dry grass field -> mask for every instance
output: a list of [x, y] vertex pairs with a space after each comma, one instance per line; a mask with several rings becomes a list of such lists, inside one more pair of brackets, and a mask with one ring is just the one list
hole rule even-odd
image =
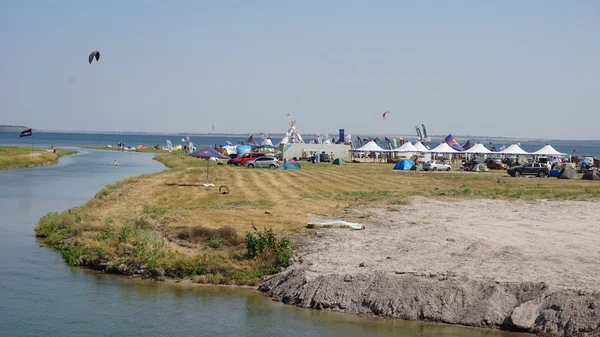
[[[349, 209], [383, 208], [409, 204], [413, 196], [453, 201], [476, 198], [513, 199], [600, 200], [600, 187], [595, 181], [563, 180], [552, 178], [511, 178], [504, 172], [455, 172], [394, 171], [391, 164], [360, 163], [343, 165], [301, 163], [304, 169], [295, 171], [254, 169], [210, 164], [209, 178], [214, 187], [201, 186], [206, 180], [206, 161], [179, 155], [168, 154], [155, 158], [174, 169], [124, 180], [107, 186], [87, 204], [60, 215], [46, 216], [35, 231], [52, 246], [59, 249], [70, 263], [95, 266], [107, 271], [134, 274], [136, 268], [145, 272], [153, 270], [148, 276], [192, 277], [196, 282], [255, 284], [261, 276], [273, 272], [285, 263], [275, 262], [277, 253], [250, 260], [244, 253], [247, 248], [246, 232], [253, 232], [253, 227], [272, 229], [275, 236], [294, 239], [307, 234], [306, 223], [308, 217], [323, 217], [343, 219]], [[219, 194], [219, 186], [228, 187], [229, 194]], [[61, 234], [49, 240], [53, 233]]]
[[31, 167], [46, 165], [56, 163], [61, 156], [73, 154], [77, 152], [73, 150], [59, 150], [56, 154], [49, 150], [45, 149], [40, 149], [34, 148], [33, 150], [29, 147], [14, 147], [2, 146], [0, 149], [0, 169], [7, 169]]

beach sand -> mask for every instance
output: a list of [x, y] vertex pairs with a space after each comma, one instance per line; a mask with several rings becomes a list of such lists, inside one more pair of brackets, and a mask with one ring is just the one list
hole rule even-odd
[[532, 201], [474, 200], [451, 202], [415, 198], [411, 204], [361, 211], [348, 209], [343, 220], [365, 224], [365, 230], [354, 230], [347, 228], [315, 228], [317, 233], [299, 246], [294, 266], [261, 284], [261, 290], [276, 299], [297, 306], [416, 320], [424, 320], [466, 325], [509, 328], [551, 336], [585, 334], [581, 336], [598, 334], [600, 322], [600, 267], [600, 203], [589, 202], [536, 200]]
[[[445, 202], [418, 198], [410, 205], [370, 210], [366, 212], [349, 211], [346, 220], [365, 224], [366, 230], [318, 229], [322, 236], [318, 236], [299, 253], [304, 259], [312, 263], [308, 271], [317, 275], [332, 273], [354, 273], [366, 270], [436, 273], [451, 272], [477, 279], [490, 278], [503, 282], [545, 282], [550, 285], [567, 288], [600, 290], [600, 204], [589, 202], [561, 201], [524, 201], [474, 200], [455, 202]], [[357, 266], [362, 262], [365, 268]]]

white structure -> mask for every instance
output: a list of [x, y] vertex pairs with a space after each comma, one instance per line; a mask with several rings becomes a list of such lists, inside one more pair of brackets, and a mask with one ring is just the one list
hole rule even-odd
[[428, 148], [424, 146], [421, 142], [418, 142], [414, 144], [414, 147], [418, 149], [421, 152], [426, 153], [430, 151], [431, 150], [427, 149]]
[[280, 141], [279, 146], [280, 144], [297, 143], [305, 143], [295, 126], [296, 121], [291, 121], [290, 123], [290, 127], [287, 132], [283, 139]]
[[404, 143], [404, 144], [397, 148], [390, 151], [402, 153], [408, 152], [412, 152], [412, 153], [416, 152], [420, 152], [420, 150], [415, 147], [411, 142], [408, 141]]
[[495, 153], [490, 150], [486, 148], [483, 144], [479, 143], [475, 144], [475, 145], [464, 151], [464, 153], [479, 154], [490, 154]]
[[295, 143], [288, 143], [286, 144], [281, 144], [280, 149], [282, 153], [282, 159], [294, 159], [292, 158], [303, 159], [310, 158], [313, 154], [325, 152], [330, 155], [333, 154], [334, 159], [337, 158], [341, 158], [344, 160], [348, 160], [351, 147], [350, 145], [342, 144], [317, 144]]
[[558, 152], [558, 151], [554, 149], [551, 145], [547, 144], [545, 146], [540, 149], [536, 151], [531, 153], [532, 155], [547, 156], [565, 156], [568, 154]]
[[497, 153], [500, 153], [498, 154], [515, 155], [529, 155], [529, 153], [524, 150], [516, 144], [513, 144], [511, 145], [505, 149]]
[[262, 140], [260, 145], [265, 146], [273, 146], [273, 144], [270, 138], [268, 137], [267, 137]]
[[386, 152], [389, 150], [385, 150], [383, 149], [374, 142], [376, 141], [369, 141], [369, 142], [362, 146], [362, 147], [355, 149], [351, 150], [354, 152]]
[[438, 146], [428, 151], [432, 153], [450, 154], [461, 153], [449, 146], [446, 142], [442, 142]]

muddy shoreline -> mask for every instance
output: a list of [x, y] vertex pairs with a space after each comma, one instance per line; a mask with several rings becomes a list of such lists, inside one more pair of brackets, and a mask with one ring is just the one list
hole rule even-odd
[[293, 266], [262, 282], [258, 289], [275, 300], [298, 307], [418, 321], [434, 322], [532, 333], [541, 336], [600, 336], [600, 270], [594, 267], [600, 254], [597, 244], [600, 234], [595, 216], [599, 204], [590, 202], [477, 200], [450, 202], [415, 199], [412, 204], [390, 208], [361, 211], [349, 210], [345, 220], [367, 223], [365, 230], [322, 228], [298, 248]]
[[260, 284], [259, 290], [277, 301], [304, 308], [336, 311], [353, 314], [368, 315], [417, 321], [434, 322], [532, 333], [542, 336], [598, 336], [600, 294], [553, 289], [542, 283], [523, 283], [511, 284], [492, 281], [472, 280], [462, 277], [443, 275], [388, 274], [383, 272], [371, 274], [341, 275], [336, 274], [311, 278], [301, 266], [275, 276]]

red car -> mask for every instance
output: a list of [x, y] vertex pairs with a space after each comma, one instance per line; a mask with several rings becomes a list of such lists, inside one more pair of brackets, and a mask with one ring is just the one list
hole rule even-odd
[[485, 161], [485, 163], [489, 170], [490, 169], [506, 170], [508, 167], [508, 165], [504, 163], [499, 159], [495, 159], [489, 158]]
[[253, 160], [257, 158], [262, 157], [266, 155], [264, 152], [250, 152], [240, 156], [239, 156], [233, 160], [233, 164], [237, 166], [241, 166], [248, 161]]

